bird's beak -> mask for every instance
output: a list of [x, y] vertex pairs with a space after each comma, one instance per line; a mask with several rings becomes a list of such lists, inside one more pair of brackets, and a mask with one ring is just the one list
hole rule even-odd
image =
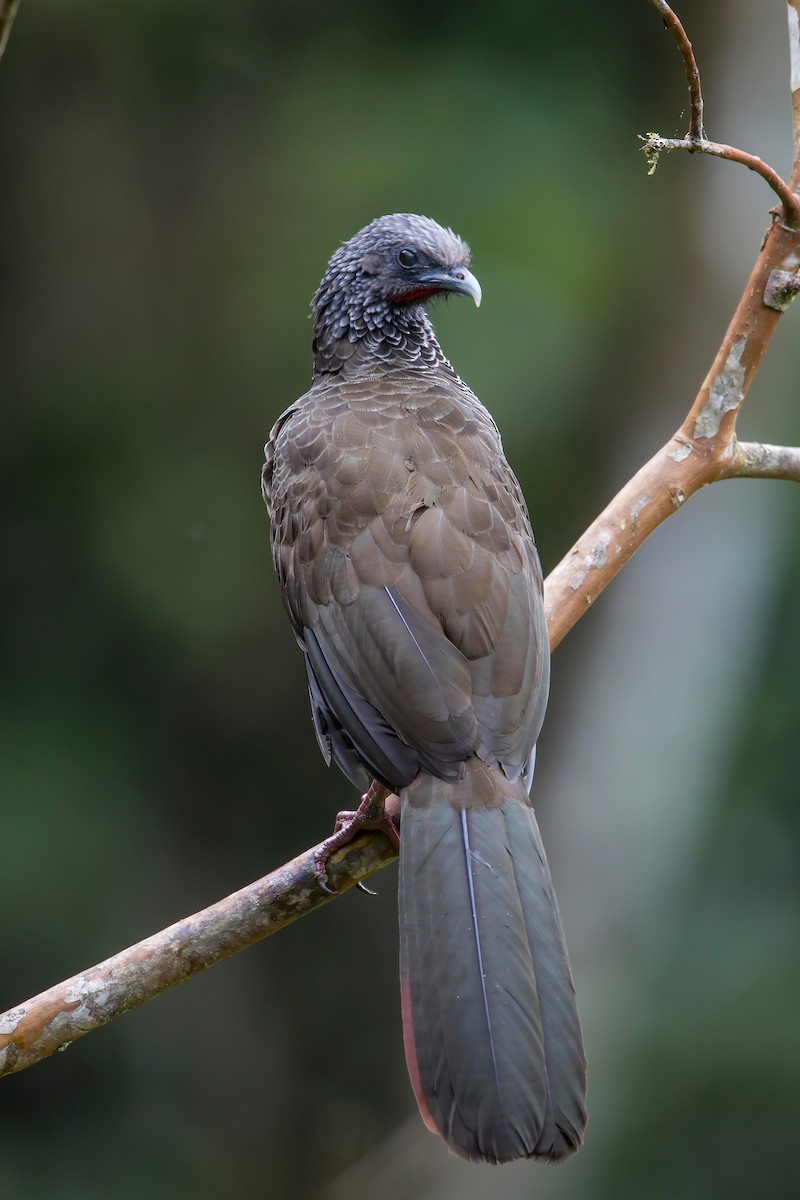
[[425, 282], [436, 286], [442, 290], [463, 294], [470, 297], [474, 300], [476, 307], [480, 307], [482, 296], [482, 289], [476, 277], [465, 267], [456, 267], [451, 270], [432, 273], [425, 278]]

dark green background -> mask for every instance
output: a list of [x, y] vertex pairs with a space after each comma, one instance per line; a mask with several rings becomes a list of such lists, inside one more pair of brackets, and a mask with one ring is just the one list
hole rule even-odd
[[[752, 175], [728, 165], [674, 156], [648, 179], [635, 134], [684, 132], [686, 98], [675, 48], [646, 0], [406, 4], [181, 0], [30, 0], [22, 6], [0, 73], [0, 1010], [256, 878], [322, 837], [352, 794], [315, 751], [300, 659], [278, 601], [258, 483], [262, 444], [276, 415], [307, 387], [310, 363], [308, 301], [334, 247], [382, 211], [425, 211], [469, 239], [485, 298], [480, 313], [457, 301], [434, 313], [443, 343], [458, 370], [495, 414], [528, 499], [546, 571], [554, 565], [613, 492], [681, 421], [757, 252], [771, 197]], [[378, 900], [354, 894], [0, 1087], [0, 1200], [487, 1195], [603, 1200], [784, 1195], [798, 1173], [798, 680], [800, 676], [800, 500], [790, 485], [746, 482], [701, 495], [655, 536], [558, 652], [537, 790], [586, 1024], [592, 1121], [583, 1154], [563, 1169], [472, 1170], [450, 1159], [413, 1116], [399, 1032], [393, 869], [377, 878]], [[785, 164], [789, 137], [784, 4], [685, 3], [682, 9], [705, 68], [711, 132]], [[798, 441], [798, 313], [789, 312], [744, 412], [744, 436]]]

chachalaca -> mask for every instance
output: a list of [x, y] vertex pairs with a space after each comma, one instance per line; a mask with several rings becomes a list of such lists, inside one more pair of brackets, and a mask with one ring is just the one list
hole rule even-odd
[[585, 1127], [585, 1061], [568, 956], [544, 849], [528, 794], [549, 687], [549, 650], [540, 565], [522, 492], [506, 459], [493, 418], [454, 371], [440, 348], [424, 306], [430, 298], [460, 292], [480, 304], [481, 288], [469, 269], [470, 249], [455, 233], [422, 216], [399, 214], [376, 219], [335, 252], [315, 296], [312, 388], [277, 419], [266, 449], [262, 488], [271, 518], [273, 556], [287, 610], [305, 661], [314, 724], [320, 748], [366, 796], [357, 816], [344, 822], [328, 849], [374, 819], [387, 790], [400, 796], [399, 913], [403, 1028], [409, 1072], [424, 1122], [465, 1159], [504, 1162], [522, 1157], [560, 1162], [580, 1147]]

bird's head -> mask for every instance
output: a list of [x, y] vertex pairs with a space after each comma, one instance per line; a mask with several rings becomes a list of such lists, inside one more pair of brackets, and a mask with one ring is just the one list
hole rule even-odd
[[469, 269], [470, 251], [466, 243], [449, 229], [424, 216], [409, 214], [394, 214], [376, 219], [339, 248], [332, 257], [312, 303], [318, 339], [341, 343], [344, 338], [353, 344], [361, 338], [392, 330], [402, 330], [424, 318], [420, 308], [433, 297], [453, 293], [470, 296], [478, 306], [481, 300], [481, 286]]

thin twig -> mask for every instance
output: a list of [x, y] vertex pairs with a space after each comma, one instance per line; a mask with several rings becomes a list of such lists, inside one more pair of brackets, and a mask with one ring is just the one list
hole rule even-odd
[[1, 60], [9, 38], [20, 0], [0, 0], [0, 58]]
[[665, 24], [674, 37], [683, 61], [690, 98], [690, 120], [687, 138], [693, 142], [705, 140], [705, 133], [703, 121], [703, 101], [701, 80], [692, 45], [679, 18], [665, 0], [649, 0], [662, 17]]
[[778, 173], [759, 157], [729, 145], [703, 140], [665, 138], [655, 132], [639, 136], [644, 144], [642, 148], [650, 164], [650, 174], [654, 172], [660, 154], [678, 150], [705, 154], [741, 164], [761, 176], [781, 200], [789, 224], [800, 224], [800, 199]]

